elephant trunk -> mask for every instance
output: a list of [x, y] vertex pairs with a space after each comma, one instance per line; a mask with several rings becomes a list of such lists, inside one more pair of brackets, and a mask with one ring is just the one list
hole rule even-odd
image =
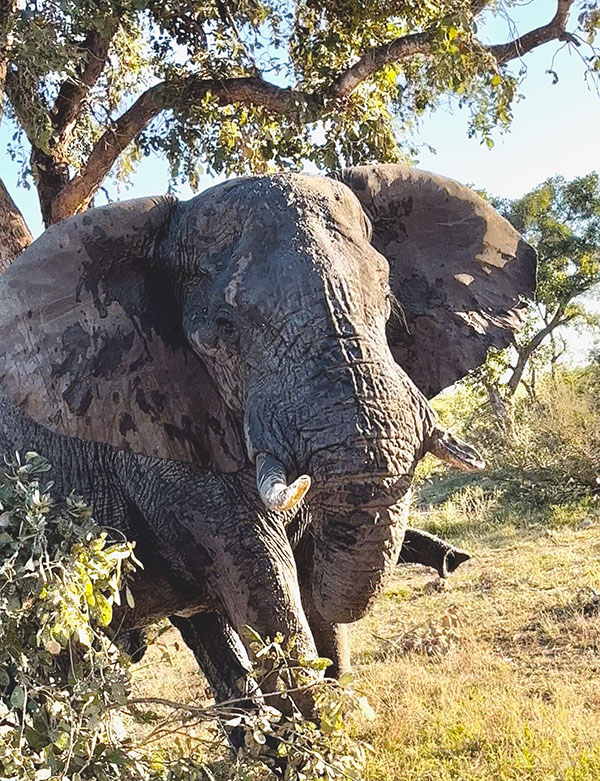
[[407, 503], [404, 497], [394, 505], [378, 510], [370, 507], [345, 511], [340, 507], [333, 511], [324, 511], [321, 517], [320, 528], [316, 534], [313, 588], [313, 598], [317, 609], [324, 619], [332, 623], [350, 623], [362, 617], [368, 609], [373, 599], [381, 590], [389, 573], [394, 567], [402, 545], [407, 517]]
[[[372, 442], [348, 444], [339, 448], [333, 448], [314, 459], [315, 497], [311, 505], [314, 517], [314, 550], [313, 597], [315, 605], [323, 618], [332, 623], [348, 623], [359, 619], [367, 610], [397, 562], [406, 528], [410, 493], [410, 469], [392, 465], [393, 455], [399, 455], [398, 441]], [[363, 455], [363, 468], [340, 474], [338, 464], [348, 464], [357, 451]], [[384, 453], [387, 457], [385, 467], [381, 463]]]
[[306, 365], [307, 381], [289, 389], [283, 377], [274, 399], [273, 384], [253, 387], [246, 412], [245, 427], [249, 455], [256, 460], [258, 489], [264, 504], [270, 509], [290, 509], [311, 475], [312, 485], [306, 496], [314, 522], [314, 551], [313, 594], [315, 605], [324, 619], [333, 623], [348, 623], [361, 617], [398, 560], [407, 519], [408, 495], [413, 469], [426, 448], [435, 421], [429, 405], [389, 355], [378, 360], [364, 358], [357, 366], [339, 361], [331, 370], [318, 372], [318, 367]]

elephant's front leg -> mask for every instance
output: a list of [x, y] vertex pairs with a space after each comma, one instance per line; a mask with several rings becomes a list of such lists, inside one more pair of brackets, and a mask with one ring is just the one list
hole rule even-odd
[[[217, 702], [235, 699], [249, 702], [256, 692], [257, 684], [249, 675], [251, 667], [248, 657], [239, 637], [222, 613], [207, 612], [188, 617], [170, 615], [170, 621], [179, 631], [186, 644], [192, 651], [209, 684]], [[242, 702], [240, 706], [244, 707], [247, 703]]]
[[[262, 636], [272, 638], [279, 633], [294, 644], [294, 654], [308, 659], [316, 655], [315, 644], [301, 602], [295, 562], [281, 516], [265, 511], [256, 492], [252, 476], [222, 475], [198, 471], [181, 464], [137, 459], [134, 478], [130, 485], [142, 512], [162, 548], [162, 555], [175, 577], [211, 595], [235, 631], [243, 638], [245, 625], [250, 626]], [[275, 688], [275, 680], [267, 680], [267, 687]]]
[[349, 643], [346, 625], [327, 622], [320, 614], [315, 607], [312, 593], [313, 561], [313, 537], [311, 531], [307, 530], [296, 546], [294, 551], [296, 559], [303, 606], [306, 613], [319, 656], [330, 659], [332, 663], [326, 670], [326, 676], [338, 678], [345, 674], [351, 672], [351, 667]]
[[[217, 703], [235, 699], [237, 708], [245, 710], [253, 707], [253, 697], [260, 696], [257, 683], [250, 675], [250, 662], [238, 636], [222, 613], [201, 613], [190, 617], [170, 616], [171, 623], [177, 628], [186, 644], [192, 651], [209, 684]], [[244, 746], [245, 738], [245, 729], [239, 726], [226, 729], [228, 738], [234, 750]]]

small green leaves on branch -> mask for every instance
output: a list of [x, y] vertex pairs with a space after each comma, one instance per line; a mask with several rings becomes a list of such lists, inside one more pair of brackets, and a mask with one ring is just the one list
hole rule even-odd
[[94, 524], [90, 508], [74, 495], [61, 504], [54, 502], [49, 491], [52, 484], [44, 484], [51, 466], [36, 453], [28, 453], [22, 458], [17, 455], [0, 473], [0, 777], [18, 780], [61, 777], [106, 780], [120, 777], [107, 759], [110, 734], [115, 725], [113, 715], [103, 716], [108, 703], [127, 700], [128, 676], [117, 652], [100, 628], [110, 623], [113, 605], [119, 603], [122, 580], [137, 565], [129, 542], [108, 543], [107, 535]]

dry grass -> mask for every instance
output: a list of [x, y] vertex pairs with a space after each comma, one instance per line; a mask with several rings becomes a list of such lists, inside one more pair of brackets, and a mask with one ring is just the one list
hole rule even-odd
[[[596, 781], [600, 778], [600, 632], [600, 523], [582, 529], [562, 528], [510, 535], [501, 540], [488, 534], [478, 541], [470, 532], [469, 548], [476, 556], [454, 575], [444, 592], [426, 588], [430, 576], [421, 571], [400, 572], [370, 616], [352, 628], [353, 647], [359, 647], [357, 674], [379, 716], [370, 731], [362, 731], [376, 750], [365, 777], [372, 780], [417, 781], [533, 780]], [[430, 627], [429, 645], [414, 649], [411, 634], [412, 626]], [[376, 639], [380, 636], [409, 638], [405, 647], [393, 647]], [[457, 623], [448, 634], [448, 616], [457, 616]], [[443, 640], [435, 654], [435, 645], [440, 636]]]
[[[439, 590], [430, 572], [417, 566], [400, 568], [371, 615], [351, 628], [356, 677], [378, 714], [375, 723], [353, 725], [357, 735], [368, 740], [375, 750], [365, 774], [365, 781], [551, 781], [599, 781], [600, 772], [600, 520], [597, 511], [553, 508], [529, 521], [504, 507], [500, 513], [496, 498], [472, 487], [455, 492], [451, 498], [411, 522], [443, 531], [474, 554], [474, 558], [453, 575], [445, 589]], [[161, 654], [156, 649], [141, 662], [137, 685], [147, 694], [192, 699], [204, 696], [204, 686], [190, 654], [173, 651], [174, 634], [167, 636], [172, 662], [156, 664]]]

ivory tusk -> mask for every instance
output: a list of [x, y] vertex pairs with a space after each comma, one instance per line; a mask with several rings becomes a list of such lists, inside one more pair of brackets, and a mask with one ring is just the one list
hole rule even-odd
[[428, 450], [441, 460], [464, 471], [473, 471], [485, 469], [485, 462], [479, 453], [465, 442], [438, 427], [436, 427], [432, 435]]
[[279, 460], [267, 453], [259, 453], [256, 457], [256, 473], [257, 487], [261, 498], [267, 509], [282, 512], [295, 508], [303, 498], [311, 486], [311, 477], [303, 474], [288, 486], [286, 473], [283, 465]]

